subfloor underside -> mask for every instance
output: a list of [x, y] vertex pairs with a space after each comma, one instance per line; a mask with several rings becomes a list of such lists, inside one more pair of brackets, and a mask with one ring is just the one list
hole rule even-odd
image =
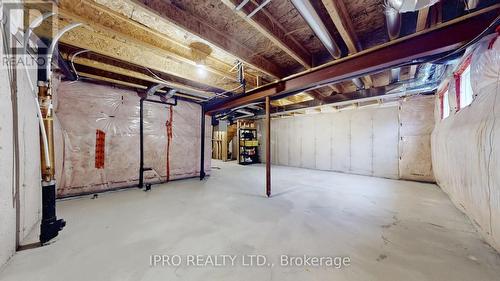
[[[232, 163], [213, 162], [212, 174], [205, 182], [194, 179], [153, 186], [150, 192], [133, 189], [103, 194], [92, 200], [90, 196], [58, 202], [58, 216], [67, 220], [67, 225], [55, 242], [48, 246], [18, 252], [0, 274], [0, 280], [86, 280], [287, 280], [465, 280], [497, 280], [500, 275], [500, 256], [482, 240], [471, 223], [436, 185], [286, 167], [273, 167], [273, 197], [264, 197], [264, 165], [242, 166]], [[351, 264], [340, 269], [328, 266], [282, 266], [279, 261], [282, 255], [293, 256], [336, 257], [350, 257]], [[186, 258], [192, 255], [225, 255], [236, 256], [234, 267], [229, 261], [225, 266], [187, 266]], [[179, 266], [151, 266], [151, 255], [179, 255], [183, 260]], [[252, 254], [266, 256], [265, 266], [244, 266], [242, 259]]]

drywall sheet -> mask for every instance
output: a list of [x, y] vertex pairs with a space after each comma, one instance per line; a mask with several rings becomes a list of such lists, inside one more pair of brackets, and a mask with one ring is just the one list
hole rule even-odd
[[[58, 196], [100, 191], [137, 184], [140, 154], [139, 129], [139, 97], [136, 92], [83, 82], [63, 82], [58, 86], [56, 116], [56, 142], [56, 160], [62, 172], [58, 174]], [[144, 102], [144, 167], [153, 169], [145, 173], [146, 182], [158, 182], [195, 176], [199, 175], [201, 131], [201, 108], [197, 104], [181, 101], [176, 106], [164, 105]], [[105, 131], [105, 163], [102, 169], [96, 168], [95, 161], [96, 130]], [[206, 116], [205, 157], [205, 170], [210, 171], [210, 151], [211, 131], [210, 119]]]
[[[398, 178], [398, 109], [396, 105], [383, 107], [355, 109], [336, 112], [272, 119], [272, 135], [278, 136], [271, 150], [277, 150], [270, 155], [276, 158], [271, 161], [276, 164], [316, 169], [336, 171], [393, 178]], [[265, 149], [263, 145], [260, 149]]]
[[[436, 97], [435, 110], [435, 117], [436, 121], [431, 141], [432, 155], [432, 160], [436, 181], [444, 191], [448, 193], [453, 202], [469, 216], [485, 239], [500, 252], [500, 106], [500, 41], [496, 40], [491, 49], [487, 49], [492, 37], [483, 40], [473, 49], [471, 67], [471, 77], [472, 87], [475, 98], [471, 104], [457, 112], [453, 109], [448, 118], [440, 121], [440, 100]], [[450, 83], [449, 92], [451, 108], [456, 104], [454, 83]]]
[[400, 101], [400, 133], [401, 137], [399, 142], [400, 150], [399, 172], [402, 179], [435, 182], [432, 168], [430, 136], [434, 126], [434, 96], [414, 96]]

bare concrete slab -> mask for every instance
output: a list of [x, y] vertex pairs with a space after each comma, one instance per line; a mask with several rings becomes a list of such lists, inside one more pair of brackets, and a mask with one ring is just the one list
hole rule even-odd
[[[40, 248], [18, 252], [0, 274], [0, 280], [75, 280], [260, 280], [436, 280], [472, 281], [500, 280], [500, 256], [482, 240], [469, 220], [451, 204], [448, 198], [436, 185], [286, 167], [273, 167], [273, 198], [264, 197], [264, 167], [260, 165], [243, 167], [232, 163], [213, 162], [212, 176], [204, 181], [194, 179], [153, 186], [153, 191], [146, 192], [135, 189], [99, 195], [96, 199], [86, 197], [58, 202], [59, 216], [67, 220], [68, 225], [53, 244]], [[351, 264], [340, 269], [329, 266], [281, 266], [281, 255], [317, 257], [350, 257]], [[198, 266], [188, 266], [185, 259], [192, 255], [236, 255], [235, 264]], [[179, 266], [151, 266], [151, 255], [179, 255], [183, 260]], [[264, 266], [245, 266], [241, 260], [250, 255], [263, 255], [266, 259]]]

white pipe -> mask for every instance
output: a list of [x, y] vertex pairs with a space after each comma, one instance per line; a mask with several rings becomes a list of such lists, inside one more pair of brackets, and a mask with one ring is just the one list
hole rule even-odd
[[[51, 163], [49, 150], [48, 143], [47, 133], [45, 128], [38, 98], [35, 93], [35, 88], [33, 85], [33, 81], [26, 65], [27, 64], [23, 64], [27, 79], [28, 79], [28, 83], [31, 89], [31, 92], [34, 98], [36, 105], [38, 117], [42, 140], [45, 159], [47, 159], [46, 167], [51, 169]], [[56, 14], [51, 12], [43, 14], [37, 18], [30, 24], [28, 28], [25, 32], [24, 43], [23, 47], [25, 56], [29, 54], [27, 52], [29, 40], [33, 29], [37, 27], [46, 19]]]
[[67, 32], [72, 29], [82, 25], [82, 23], [73, 23], [68, 25], [61, 29], [53, 39], [47, 53], [47, 64], [46, 68], [47, 72], [47, 79], [50, 79], [51, 74], [52, 70], [52, 65], [53, 53], [60, 38]]
[[44, 20], [56, 14], [53, 12], [47, 12], [49, 13], [45, 13], [38, 17], [30, 24], [28, 28], [25, 32], [24, 41], [24, 47], [25, 53], [26, 53], [29, 41], [30, 35], [31, 37], [32, 30], [39, 26]]
[[235, 10], [239, 10], [249, 2], [249, 0], [245, 0], [241, 2], [235, 9]]
[[90, 50], [81, 50], [77, 52], [76, 52], [71, 56], [70, 60], [71, 66], [76, 76], [76, 81], [80, 80], [79, 79], [79, 75], [74, 65], [74, 61], [75, 57], [83, 53], [90, 52]]
[[267, 0], [261, 4], [253, 11], [249, 14], [248, 13], [247, 18], [250, 18], [259, 11], [267, 5], [271, 0]]
[[49, 168], [51, 168], [51, 162], [48, 144], [47, 134], [45, 128], [43, 121], [42, 112], [41, 114], [40, 105], [38, 99], [39, 98], [35, 98], [35, 102], [36, 102], [39, 119], [39, 123], [41, 130], [42, 139], [44, 150], [45, 159], [47, 159], [46, 163], [46, 167]]

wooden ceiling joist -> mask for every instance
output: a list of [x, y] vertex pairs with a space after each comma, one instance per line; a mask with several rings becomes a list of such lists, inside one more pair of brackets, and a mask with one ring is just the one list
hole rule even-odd
[[[124, 61], [175, 76], [190, 80], [199, 82], [215, 88], [227, 90], [235, 88], [239, 84], [235, 81], [231, 81], [224, 76], [208, 71], [206, 71], [201, 74], [195, 66], [187, 64], [172, 57], [170, 53], [164, 51], [150, 46], [132, 38], [128, 38], [118, 35], [113, 31], [109, 29], [99, 27], [90, 23], [86, 23], [84, 19], [75, 17], [72, 21], [82, 22], [86, 25], [68, 31], [60, 40], [62, 43], [91, 51], [117, 60]], [[53, 27], [43, 24], [34, 31], [40, 36], [50, 38], [54, 32], [50, 30]], [[64, 19], [59, 19], [59, 27], [67, 26], [71, 21]], [[67, 17], [72, 15], [64, 14]]]
[[[130, 38], [143, 43], [152, 47], [156, 47], [169, 53], [169, 56], [181, 62], [194, 66], [198, 63], [193, 56], [193, 48], [175, 40], [155, 30], [149, 28], [91, 0], [59, 0], [59, 12], [69, 18], [85, 21], [85, 24], [94, 28], [96, 27], [100, 29], [106, 28], [116, 33], [116, 37]], [[206, 70], [222, 76], [234, 79], [235, 75], [228, 72], [233, 66], [217, 59], [208, 54], [203, 61]], [[256, 84], [256, 76], [246, 73], [249, 88], [253, 88]]]
[[224, 4], [232, 10], [249, 24], [282, 50], [306, 68], [306, 69], [312, 67], [312, 55], [307, 50], [291, 37], [287, 36], [287, 32], [280, 23], [276, 21], [263, 9], [256, 13], [251, 17], [246, 16], [251, 13], [257, 6], [254, 1], [251, 1], [241, 8], [242, 9], [237, 10], [235, 5], [232, 0], [221, 0]]
[[[136, 71], [124, 68], [111, 64], [103, 62], [96, 60], [89, 59], [81, 56], [73, 58], [73, 62], [78, 65], [80, 65], [88, 67], [106, 72], [125, 76], [126, 77], [130, 77], [157, 84], [165, 83], [164, 79], [161, 80], [141, 72]], [[205, 92], [198, 89], [181, 84], [169, 81], [167, 81], [167, 85], [180, 91], [190, 95], [209, 98], [215, 94]], [[70, 54], [66, 53], [61, 53], [63, 57], [66, 61], [70, 61], [72, 58]]]
[[[430, 8], [427, 5], [426, 7], [418, 11], [417, 21], [416, 28], [416, 32], [418, 32], [423, 31], [426, 27], [429, 11]], [[412, 78], [414, 78], [416, 74], [417, 66], [418, 65], [413, 65], [411, 66], [410, 67], [410, 72], [409, 76]]]
[[244, 62], [253, 68], [274, 78], [283, 77], [283, 72], [278, 66], [272, 63], [262, 56], [257, 54], [252, 50], [243, 44], [234, 40], [228, 35], [207, 23], [207, 21], [196, 17], [166, 1], [158, 0], [123, 0], [127, 4], [120, 7], [115, 7], [113, 1], [105, 1], [99, 0], [102, 4], [119, 11], [132, 17], [132, 13], [141, 13], [157, 21], [166, 21], [175, 26], [208, 42], [223, 51], [228, 53]]
[[343, 1], [331, 0], [322, 0], [323, 4], [327, 11], [336, 28], [344, 41], [347, 47], [350, 54], [354, 54], [362, 49], [356, 34], [354, 30], [352, 22]]
[[[350, 54], [354, 54], [362, 50], [362, 48], [354, 29], [353, 24], [348, 13], [343, 1], [331, 0], [322, 0], [323, 3], [331, 19], [346, 45]], [[368, 75], [361, 78], [366, 88], [373, 87], [373, 82], [370, 76]]]
[[232, 108], [259, 101], [267, 97], [271, 97], [276, 99], [325, 84], [329, 84], [355, 77], [378, 72], [387, 69], [398, 67], [421, 58], [439, 55], [455, 50], [479, 35], [495, 20], [500, 10], [500, 3], [438, 25], [425, 31], [399, 38], [379, 46], [363, 51], [351, 56], [328, 63], [319, 67], [290, 76], [281, 80], [255, 89], [242, 96], [228, 98], [210, 103], [207, 107], [207, 114], [212, 114], [218, 111]]

